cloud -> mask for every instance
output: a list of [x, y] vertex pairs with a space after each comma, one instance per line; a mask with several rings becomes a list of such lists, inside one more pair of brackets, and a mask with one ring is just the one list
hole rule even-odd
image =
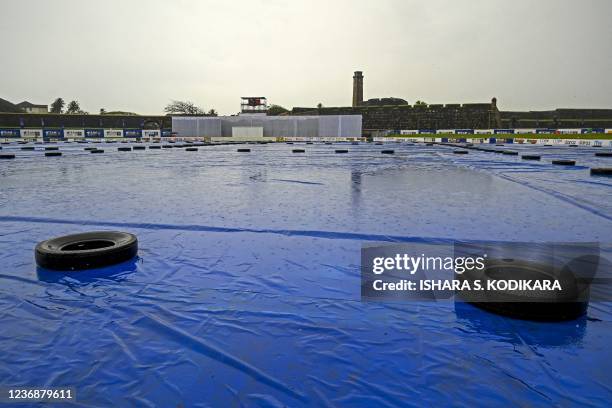
[[170, 99], [191, 100], [206, 109], [214, 108], [225, 114], [238, 112], [240, 96], [266, 95], [270, 102], [286, 106], [350, 105], [352, 72], [363, 69], [365, 77], [364, 97], [397, 96], [412, 102], [418, 99], [434, 103], [484, 102], [497, 95], [501, 109], [546, 109], [560, 107], [611, 107], [612, 29], [606, 20], [612, 13], [612, 3], [605, 0], [480, 1], [476, 0], [318, 1], [123, 1], [89, 2], [62, 0], [51, 2], [39, 0], [26, 2], [3, 1], [0, 19], [1, 52], [4, 57], [0, 89], [7, 100], [49, 103], [57, 96], [79, 100], [84, 109], [95, 112], [102, 108], [159, 114]]

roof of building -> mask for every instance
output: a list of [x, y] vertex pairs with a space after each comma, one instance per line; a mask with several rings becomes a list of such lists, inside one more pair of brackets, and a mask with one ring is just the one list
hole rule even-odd
[[10, 102], [4, 99], [0, 98], [0, 112], [18, 113], [22, 112], [22, 109]]
[[45, 104], [33, 104], [27, 101], [24, 101], [20, 103], [15, 106], [22, 108], [31, 107], [29, 108], [34, 107], [46, 108], [49, 106]]

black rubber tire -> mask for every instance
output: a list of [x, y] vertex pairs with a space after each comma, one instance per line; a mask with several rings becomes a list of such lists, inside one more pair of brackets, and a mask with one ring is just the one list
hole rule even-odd
[[14, 159], [15, 157], [15, 155], [13, 154], [0, 154], [0, 159]]
[[292, 142], [286, 142], [286, 144], [291, 145], [294, 143]]
[[59, 150], [59, 147], [45, 147], [44, 150], [47, 151], [54, 151]]
[[129, 233], [113, 231], [95, 231], [58, 237], [43, 241], [37, 244], [35, 248], [35, 257], [37, 265], [43, 268], [57, 270], [79, 270], [97, 268], [117, 264], [133, 258], [137, 255], [138, 243], [136, 236]]
[[148, 147], [150, 148], [148, 149], [160, 149], [163, 147], [159, 145], [152, 145]]
[[294, 149], [293, 148], [292, 153], [305, 153], [305, 150], [303, 149]]
[[247, 152], [251, 152], [251, 149], [249, 148], [239, 148], [238, 147], [237, 152], [241, 152], [245, 153]]
[[381, 150], [381, 154], [393, 154], [395, 153], [394, 150]]
[[95, 150], [98, 148], [94, 147], [85, 147], [84, 150], [86, 151], [90, 151]]
[[504, 152], [504, 150], [493, 150], [494, 153], [503, 154]]
[[579, 145], [571, 144], [569, 145], [567, 146], [569, 147], [579, 147]]
[[95, 154], [104, 153], [104, 150], [102, 149], [94, 149], [96, 150], [92, 150], [89, 152]]
[[45, 156], [48, 157], [55, 157], [62, 156], [62, 152], [57, 151], [54, 151], [50, 152], [45, 152]]
[[434, 146], [434, 143], [426, 143], [426, 146]]
[[456, 150], [452, 152], [455, 154], [466, 154], [470, 153], [466, 150]]
[[504, 144], [496, 144], [496, 146], [504, 146]]
[[612, 157], [612, 152], [597, 152], [596, 151], [595, 156], [600, 157]]
[[171, 145], [163, 145], [160, 147], [165, 148], [167, 149], [168, 148], [173, 148], [173, 146]]
[[[544, 321], [559, 321], [575, 319], [585, 313], [589, 302], [589, 283], [580, 283], [569, 269], [558, 270], [546, 265], [533, 262], [510, 259], [488, 259], [485, 263], [485, 268], [481, 270], [474, 270], [457, 275], [459, 280], [481, 281], [485, 290], [459, 291], [458, 295], [466, 301], [486, 310], [503, 315], [521, 319]], [[505, 279], [530, 280], [542, 280], [559, 279], [562, 291], [551, 291], [491, 290], [487, 288], [486, 280], [503, 280]]]
[[118, 151], [132, 151], [132, 148], [130, 147], [118, 147]]
[[518, 155], [518, 152], [516, 151], [504, 151], [503, 154], [506, 155]]
[[592, 168], [590, 169], [590, 173], [591, 175], [595, 175], [612, 176], [612, 168], [608, 167], [609, 168]]
[[25, 146], [20, 148], [22, 149], [20, 150], [27, 151], [32, 151], [34, 150], [34, 146]]
[[559, 165], [573, 166], [576, 162], [573, 160], [568, 160], [562, 159], [564, 160], [554, 160], [553, 159], [552, 164]]
[[312, 142], [306, 142], [307, 145], [311, 145], [314, 143]]
[[375, 142], [375, 145], [383, 145], [383, 142]]
[[537, 155], [522, 155], [521, 158], [525, 160], [540, 160], [541, 158], [541, 156]]
[[335, 152], [337, 154], [342, 154], [350, 152], [346, 149], [336, 149]]
[[184, 150], [191, 152], [198, 151], [198, 148], [196, 147], [189, 147]]
[[145, 150], [146, 148], [146, 146], [133, 146], [133, 150]]

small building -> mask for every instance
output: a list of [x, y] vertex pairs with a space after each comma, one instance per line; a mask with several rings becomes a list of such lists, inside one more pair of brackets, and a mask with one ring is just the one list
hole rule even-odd
[[48, 113], [48, 105], [37, 104], [33, 104], [27, 101], [24, 101], [16, 105], [18, 107], [27, 113]]
[[268, 109], [266, 97], [241, 97], [241, 113], [236, 116], [172, 116], [172, 132], [175, 137], [184, 138], [202, 138], [212, 141], [264, 141], [293, 140], [315, 140], [360, 138], [362, 134], [362, 120], [361, 115], [333, 115], [321, 116], [317, 115], [299, 116], [270, 116], [266, 114]]
[[313, 140], [356, 138], [360, 138], [362, 133], [361, 115], [291, 116], [272, 116], [252, 114], [242, 114], [237, 116], [205, 117], [201, 116], [181, 117], [172, 117], [172, 130], [174, 135], [181, 138], [203, 138], [213, 141], [229, 141], [298, 140], [302, 139]]

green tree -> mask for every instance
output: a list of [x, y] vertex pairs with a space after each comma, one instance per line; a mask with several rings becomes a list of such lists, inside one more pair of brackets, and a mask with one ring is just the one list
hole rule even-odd
[[418, 100], [415, 102], [415, 106], [427, 106], [427, 103], [423, 101]]
[[79, 103], [75, 100], [74, 100], [70, 102], [69, 103], [66, 110], [67, 115], [68, 114], [76, 114], [80, 112], [81, 111]]
[[51, 105], [50, 113], [54, 113], [59, 114], [63, 113], [63, 109], [65, 105], [65, 104], [64, 100], [60, 97], [58, 97]]
[[204, 115], [204, 110], [197, 106], [193, 102], [187, 101], [178, 101], [174, 100], [164, 108], [164, 112], [168, 114], [175, 114], [198, 115]]
[[214, 109], [210, 109], [207, 113], [208, 115], [213, 116], [217, 116], [218, 114], [216, 110]]
[[271, 115], [278, 115], [280, 114], [289, 112], [287, 109], [279, 105], [272, 104], [268, 109], [268, 114]]
[[107, 113], [105, 109], [103, 108], [101, 108], [99, 114], [101, 115], [105, 115]]
[[320, 101], [317, 105], [317, 108], [320, 109], [324, 106], [323, 105]]

